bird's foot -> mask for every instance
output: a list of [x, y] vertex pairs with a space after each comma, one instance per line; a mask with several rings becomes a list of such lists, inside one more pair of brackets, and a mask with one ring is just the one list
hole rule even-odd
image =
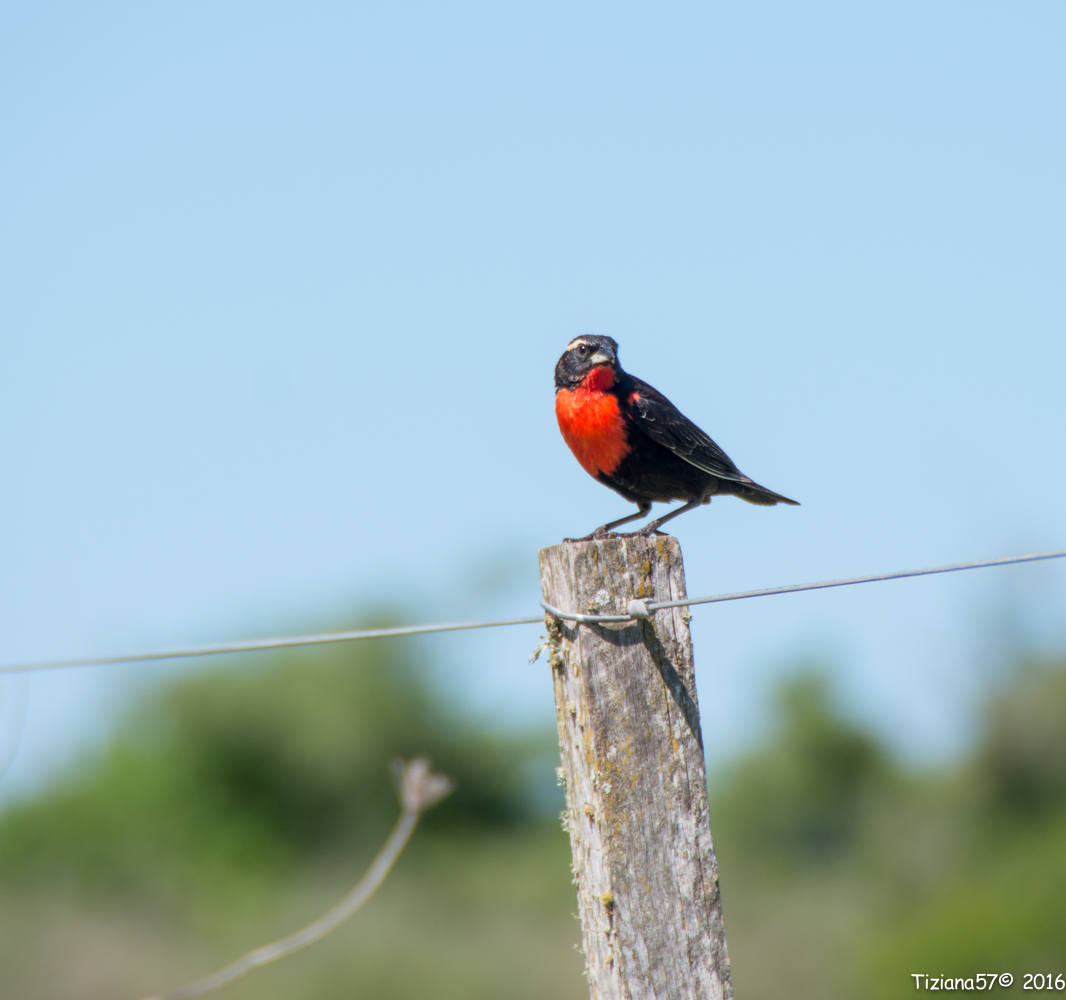
[[630, 532], [615, 532], [605, 537], [620, 539], [629, 538], [647, 538], [654, 534], [661, 535], [667, 534], [660, 530], [648, 531], [644, 529], [638, 529]]
[[567, 543], [576, 542], [582, 542], [594, 540], [604, 540], [625, 537], [622, 533], [607, 531], [601, 528], [585, 536], [578, 538], [564, 538], [563, 542]]

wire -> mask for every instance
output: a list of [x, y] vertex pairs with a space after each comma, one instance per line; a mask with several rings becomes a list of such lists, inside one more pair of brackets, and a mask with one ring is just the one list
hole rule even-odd
[[555, 608], [542, 601], [541, 605], [549, 614], [561, 619], [584, 623], [617, 623], [652, 617], [655, 612], [664, 609], [722, 602], [883, 581], [1046, 560], [1066, 557], [1066, 550], [1009, 557], [914, 570], [872, 575], [696, 598], [685, 598], [673, 601], [651, 602], [644, 600], [632, 600], [628, 602], [626, 615], [589, 615], [569, 613]]
[[0, 675], [25, 672], [204, 656], [323, 644], [358, 640], [485, 628], [522, 624], [535, 624], [543, 621], [543, 616], [508, 620], [421, 625], [251, 640], [173, 648], [156, 651], [92, 658], [51, 661], [0, 667]]
[[[540, 623], [543, 617], [532, 617], [476, 622], [433, 624], [262, 639], [183, 647], [123, 655], [17, 664], [0, 667], [0, 675], [36, 671], [206, 656], [315, 645], [369, 639]], [[1055, 551], [936, 567], [703, 597], [657, 602], [629, 600], [625, 615], [589, 615], [567, 612], [541, 601], [541, 607], [552, 616], [563, 620], [593, 624], [620, 623], [646, 618], [662, 609], [712, 603], [866, 583], [1054, 559], [1066, 557], [1066, 550]]]

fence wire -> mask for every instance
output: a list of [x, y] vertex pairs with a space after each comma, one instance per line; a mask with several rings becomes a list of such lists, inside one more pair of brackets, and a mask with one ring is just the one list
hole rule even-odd
[[[40, 671], [231, 654], [362, 640], [541, 623], [544, 616], [471, 622], [428, 624], [270, 638], [178, 647], [137, 653], [15, 664], [0, 667], [0, 675]], [[934, 567], [702, 597], [688, 597], [673, 601], [657, 602], [635, 599], [627, 601], [625, 615], [592, 615], [558, 609], [541, 601], [541, 607], [551, 616], [564, 620], [587, 624], [621, 623], [652, 617], [656, 611], [670, 608], [707, 604], [969, 570], [1042, 561], [1066, 557], [1066, 550], [1053, 551]]]

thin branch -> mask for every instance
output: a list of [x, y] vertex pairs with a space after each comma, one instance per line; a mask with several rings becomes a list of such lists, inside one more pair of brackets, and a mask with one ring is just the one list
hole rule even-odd
[[453, 790], [454, 784], [447, 776], [431, 773], [427, 758], [418, 758], [405, 765], [399, 762], [400, 794], [403, 811], [393, 831], [363, 878], [342, 901], [317, 920], [291, 935], [249, 952], [239, 959], [215, 973], [186, 987], [153, 997], [147, 1000], [185, 1000], [222, 987], [256, 968], [287, 956], [326, 936], [364, 904], [383, 882], [411, 837], [421, 813], [439, 802]]

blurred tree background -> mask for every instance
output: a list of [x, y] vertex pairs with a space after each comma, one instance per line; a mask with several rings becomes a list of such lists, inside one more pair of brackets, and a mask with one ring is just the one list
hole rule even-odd
[[[0, 813], [0, 956], [5, 998], [134, 998], [177, 987], [321, 914], [359, 877], [399, 814], [388, 768], [392, 758], [427, 754], [459, 783], [455, 795], [429, 813], [381, 892], [331, 938], [227, 988], [225, 996], [240, 997], [515, 998], [586, 996], [566, 837], [560, 828], [554, 732], [490, 733], [436, 690], [426, 667], [432, 646], [416, 640], [389, 640], [251, 658], [175, 680], [137, 706], [117, 736], [72, 774]], [[740, 997], [891, 997], [914, 991], [911, 975], [1066, 969], [1066, 661], [1020, 661], [989, 698], [972, 753], [950, 767], [921, 771], [902, 765], [878, 738], [842, 713], [827, 675], [815, 666], [799, 667], [775, 694], [775, 721], [764, 741], [712, 777], [712, 824], [718, 850], [735, 987]]]

